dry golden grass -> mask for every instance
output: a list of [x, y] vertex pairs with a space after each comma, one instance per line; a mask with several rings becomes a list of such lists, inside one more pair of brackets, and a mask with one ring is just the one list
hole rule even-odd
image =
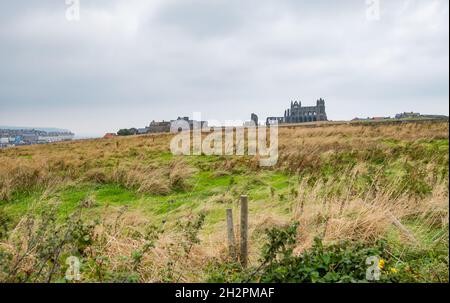
[[[370, 243], [394, 233], [404, 245], [430, 249], [448, 240], [448, 168], [448, 154], [432, 154], [423, 146], [407, 147], [422, 140], [448, 140], [448, 123], [410, 123], [399, 125], [340, 125], [313, 127], [279, 128], [279, 164], [268, 171], [288, 172], [302, 177], [295, 186], [296, 195], [285, 192], [286, 200], [271, 196], [250, 206], [250, 264], [257, 264], [265, 228], [284, 226], [293, 221], [300, 221], [296, 253], [311, 247], [314, 238], [320, 236], [328, 243], [344, 240], [355, 240]], [[114, 183], [139, 193], [165, 196], [174, 191], [195, 191], [190, 180], [198, 171], [214, 170], [213, 178], [241, 174], [243, 167], [249, 175], [260, 170], [255, 159], [231, 157], [217, 161], [207, 162], [170, 157], [169, 150], [170, 134], [90, 140], [0, 150], [0, 200], [11, 201], [15, 192], [43, 188], [51, 192], [60, 184], [92, 182], [100, 184]], [[228, 256], [224, 220], [208, 226], [208, 232], [200, 232], [201, 245], [194, 245], [187, 258], [182, 252], [180, 234], [175, 231], [175, 222], [166, 222], [164, 232], [156, 242], [154, 248], [143, 257], [142, 265], [136, 270], [142, 282], [163, 282], [167, 281], [194, 282], [203, 280], [203, 268], [214, 258], [225, 260]], [[99, 264], [115, 271], [132, 267], [131, 261], [122, 259], [142, 247], [146, 241], [142, 236], [147, 226], [154, 223], [153, 217], [138, 211], [105, 207], [99, 216], [102, 223], [96, 227], [95, 235], [101, 244], [91, 247], [89, 253], [94, 259], [101, 256], [108, 260], [108, 264]], [[414, 193], [415, 187], [398, 192], [402, 185], [371, 171], [370, 161], [379, 156], [383, 159], [383, 168], [392, 169], [395, 164], [412, 162], [416, 166], [411, 174], [422, 172], [425, 176], [416, 178], [430, 187], [430, 193], [422, 196]], [[237, 214], [236, 197], [231, 189], [210, 195], [200, 209], [208, 213], [232, 206]], [[331, 176], [322, 176], [319, 168], [331, 164], [339, 164], [341, 160], [338, 156], [350, 154], [357, 163]], [[25, 221], [21, 220], [15, 227], [10, 240], [0, 243], [1, 247], [18, 255], [27, 248], [14, 246], [14, 239], [23, 235]], [[174, 221], [191, 220], [191, 209], [186, 206], [170, 218]], [[366, 175], [374, 181], [367, 191], [360, 190], [355, 180]], [[24, 272], [32, 270], [34, 256], [31, 252], [22, 268]], [[428, 239], [430, 231], [437, 228], [447, 231], [433, 239]], [[415, 240], [393, 223], [394, 218], [402, 223], [404, 227], [414, 235]], [[96, 204], [94, 199], [86, 202], [86, 209]]]
[[[169, 145], [172, 134], [153, 135], [108, 139], [78, 141], [45, 145], [39, 145], [0, 150], [0, 172], [1, 198], [8, 200], [14, 190], [48, 183], [50, 179], [68, 179], [77, 180], [85, 178], [100, 182], [109, 180], [112, 176], [128, 185], [141, 185], [143, 192], [154, 189], [156, 181], [151, 179], [151, 175], [161, 176], [159, 159], [152, 159], [151, 155], [170, 152]], [[448, 139], [448, 123], [410, 123], [402, 125], [338, 125], [317, 127], [279, 128], [279, 156], [278, 167], [285, 168], [294, 171], [315, 167], [326, 160], [328, 156], [343, 151], [368, 151], [375, 149], [390, 150], [381, 140], [400, 140], [406, 142], [414, 142], [418, 140]], [[216, 168], [231, 172], [236, 165], [246, 165], [250, 168], [258, 169], [258, 161], [254, 159], [231, 158], [225, 160]], [[172, 174], [172, 179], [169, 183], [179, 179], [170, 166], [166, 166], [167, 170], [162, 175]], [[167, 188], [167, 184], [160, 183], [163, 193]], [[181, 169], [176, 169], [183, 173]]]

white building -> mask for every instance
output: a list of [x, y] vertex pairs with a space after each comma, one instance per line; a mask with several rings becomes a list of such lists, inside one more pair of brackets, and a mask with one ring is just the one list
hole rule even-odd
[[50, 135], [44, 136], [39, 136], [38, 138], [38, 142], [44, 142], [49, 143], [65, 141], [72, 140], [74, 136], [71, 134], [63, 134], [65, 135], [60, 134], [62, 135], [58, 135], [48, 136]]

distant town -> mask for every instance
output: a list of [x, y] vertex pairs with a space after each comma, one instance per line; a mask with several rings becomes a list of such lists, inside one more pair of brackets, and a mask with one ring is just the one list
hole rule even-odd
[[[71, 132], [67, 130], [53, 129], [34, 129], [10, 127], [0, 127], [0, 148], [39, 144], [45, 144], [57, 142], [73, 140], [75, 135]], [[282, 125], [310, 123], [325, 121], [329, 121], [326, 113], [325, 100], [321, 98], [316, 101], [315, 106], [302, 106], [302, 101], [291, 101], [290, 107], [285, 110], [283, 116], [277, 116], [267, 117], [265, 121], [265, 125], [271, 125], [275, 123]], [[208, 127], [208, 121], [197, 121], [193, 120], [188, 117], [178, 117], [176, 120], [158, 121], [153, 120], [148, 126], [141, 128], [120, 129], [117, 133], [107, 133], [102, 137], [106, 139], [120, 136], [139, 135], [157, 133], [167, 133], [180, 130], [171, 130], [171, 126], [174, 122], [181, 121], [186, 122], [192, 130], [196, 126], [201, 128]], [[393, 117], [368, 117], [364, 118], [356, 117], [351, 120], [353, 122], [358, 121], [365, 122], [375, 121], [418, 120], [447, 120], [448, 122], [449, 117], [444, 115], [436, 115], [422, 114], [414, 112], [406, 112], [397, 114]], [[261, 125], [257, 114], [252, 113], [249, 121], [244, 122], [243, 126]]]
[[[279, 116], [267, 117], [265, 121], [266, 126], [276, 123], [280, 125], [287, 124], [299, 124], [324, 121], [329, 121], [326, 114], [325, 99], [319, 98], [314, 106], [302, 106], [302, 101], [291, 101], [290, 107], [284, 111], [284, 116]], [[167, 133], [171, 131], [171, 123], [182, 120], [187, 121], [192, 129], [194, 124], [201, 125], [201, 127], [207, 127], [208, 123], [205, 121], [198, 121], [192, 120], [188, 117], [178, 117], [176, 120], [158, 121], [153, 120], [148, 126], [141, 128], [120, 129], [117, 133], [108, 133], [103, 137], [107, 139], [117, 136], [121, 136], [138, 135], [156, 133]], [[355, 117], [350, 121], [360, 121], [362, 122], [390, 120], [447, 120], [450, 118], [444, 115], [431, 115], [412, 112], [405, 112], [394, 115], [394, 117], [369, 117], [363, 118]], [[253, 113], [251, 115], [250, 121], [245, 122], [243, 126], [255, 125], [256, 126], [261, 125], [257, 114]]]
[[69, 141], [73, 139], [74, 135], [72, 132], [63, 130], [48, 131], [36, 129], [27, 129], [5, 128], [0, 128], [0, 148], [13, 147], [18, 146], [40, 144], [45, 144], [63, 141]]

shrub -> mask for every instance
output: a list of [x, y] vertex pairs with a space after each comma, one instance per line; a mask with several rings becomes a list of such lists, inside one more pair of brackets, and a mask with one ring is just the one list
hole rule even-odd
[[116, 133], [120, 136], [125, 136], [136, 135], [138, 133], [137, 129], [133, 128], [129, 128], [131, 129], [121, 129]]
[[[298, 256], [293, 256], [290, 250], [285, 250], [283, 256], [279, 259], [271, 260], [268, 265], [264, 266], [261, 273], [257, 276], [257, 280], [261, 282], [308, 282], [312, 283], [319, 282], [325, 283], [336, 282], [367, 282], [366, 277], [366, 272], [368, 267], [365, 262], [368, 258], [373, 256], [378, 257], [385, 255], [384, 244], [380, 243], [372, 247], [367, 247], [365, 244], [345, 242], [329, 246], [324, 246], [320, 238], [316, 238], [313, 246], [311, 250], [305, 252]], [[270, 247], [272, 243], [265, 246]], [[387, 278], [383, 276], [383, 281]]]
[[246, 282], [279, 283], [348, 283], [369, 282], [366, 278], [366, 273], [369, 267], [365, 262], [371, 257], [375, 257], [380, 260], [379, 264], [374, 264], [380, 269], [381, 275], [378, 282], [398, 282], [406, 279], [405, 274], [401, 275], [396, 270], [387, 254], [385, 241], [380, 241], [371, 246], [361, 243], [347, 241], [325, 246], [320, 238], [316, 238], [314, 244], [311, 249], [297, 256], [292, 253], [296, 243], [298, 223], [294, 223], [290, 226], [283, 228], [273, 228], [265, 232], [268, 240], [263, 246], [261, 253], [261, 263], [258, 267], [247, 270], [243, 270], [234, 264], [215, 264], [209, 268], [208, 282]]

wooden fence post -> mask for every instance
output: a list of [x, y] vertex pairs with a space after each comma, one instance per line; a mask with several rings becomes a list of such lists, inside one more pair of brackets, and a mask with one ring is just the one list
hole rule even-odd
[[243, 267], [244, 268], [246, 268], [248, 263], [248, 242], [247, 244], [248, 238], [248, 197], [244, 195], [242, 196], [241, 197], [241, 207], [240, 234], [240, 260]]
[[228, 238], [229, 254], [233, 261], [236, 261], [236, 246], [234, 229], [232, 209], [228, 209], [226, 210], [227, 220], [227, 232]]

